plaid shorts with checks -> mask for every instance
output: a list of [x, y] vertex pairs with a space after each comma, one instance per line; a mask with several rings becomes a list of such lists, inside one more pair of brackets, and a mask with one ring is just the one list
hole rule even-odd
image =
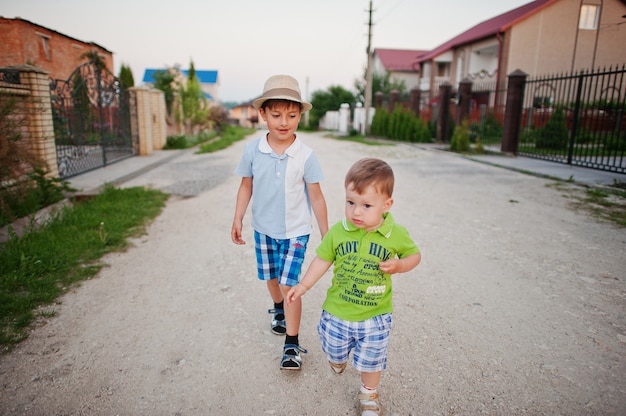
[[353, 351], [353, 365], [356, 370], [362, 372], [378, 372], [386, 368], [389, 340], [393, 320], [391, 313], [379, 315], [364, 321], [354, 322], [340, 319], [323, 310], [318, 327], [318, 332], [323, 350], [326, 354], [329, 361], [336, 364], [341, 364], [348, 361], [350, 352]]
[[307, 246], [309, 239], [309, 235], [300, 236], [289, 239], [275, 239], [255, 231], [254, 234], [258, 276], [259, 280], [267, 280], [278, 279], [279, 285], [292, 286], [298, 284]]

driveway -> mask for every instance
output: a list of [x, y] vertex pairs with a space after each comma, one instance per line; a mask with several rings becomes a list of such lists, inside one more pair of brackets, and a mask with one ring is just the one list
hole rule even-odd
[[[323, 184], [331, 224], [343, 216], [343, 177], [352, 162], [369, 155], [388, 160], [396, 175], [393, 212], [397, 221], [406, 226], [422, 251], [423, 263], [410, 273], [394, 276], [395, 311], [389, 362], [379, 389], [385, 415], [626, 415], [626, 233], [610, 224], [599, 222], [569, 207], [567, 198], [548, 180], [479, 163], [451, 154], [407, 144], [371, 146], [324, 138], [320, 133], [298, 133], [317, 153], [327, 176]], [[321, 351], [315, 329], [330, 276], [330, 272], [305, 296], [300, 341], [307, 351], [302, 372], [279, 371], [283, 339], [270, 333], [267, 309], [271, 306], [265, 286], [256, 279], [252, 231], [245, 220], [247, 246], [234, 246], [229, 236], [239, 178], [233, 174], [245, 141], [214, 154], [198, 155], [187, 153], [122, 185], [127, 186], [153, 186], [174, 194], [163, 212], [128, 251], [108, 255], [104, 260], [109, 265], [96, 277], [73, 289], [51, 307], [58, 315], [39, 323], [28, 339], [11, 353], [0, 357], [0, 415], [355, 415], [359, 375], [350, 365], [343, 375], [333, 375]], [[315, 233], [311, 238], [308, 262], [321, 237]]]

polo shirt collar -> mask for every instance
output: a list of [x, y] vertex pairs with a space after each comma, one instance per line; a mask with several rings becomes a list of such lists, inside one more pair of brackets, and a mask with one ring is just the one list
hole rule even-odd
[[[380, 227], [373, 231], [377, 232], [387, 239], [391, 237], [394, 221], [392, 214], [389, 212], [383, 214], [384, 220]], [[361, 230], [364, 232], [366, 231], [357, 227], [346, 218], [345, 217], [342, 221], [343, 228], [347, 231], [351, 232]]]
[[[302, 143], [296, 134], [294, 141], [285, 152], [286, 155], [293, 157], [300, 150]], [[269, 144], [267, 138], [267, 133], [266, 136], [259, 141], [258, 148], [260, 152], [270, 154], [274, 151]]]

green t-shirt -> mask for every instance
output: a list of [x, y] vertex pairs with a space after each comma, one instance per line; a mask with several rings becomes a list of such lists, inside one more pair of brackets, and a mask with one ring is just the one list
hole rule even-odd
[[334, 262], [334, 275], [323, 306], [324, 310], [341, 319], [354, 322], [366, 320], [375, 316], [392, 312], [392, 282], [391, 275], [382, 272], [378, 267], [379, 263], [394, 257], [402, 258], [420, 252], [404, 227], [395, 223], [391, 214], [386, 212], [383, 224], [377, 229], [369, 232], [357, 227], [346, 219], [333, 225], [316, 250], [316, 254], [323, 260]]

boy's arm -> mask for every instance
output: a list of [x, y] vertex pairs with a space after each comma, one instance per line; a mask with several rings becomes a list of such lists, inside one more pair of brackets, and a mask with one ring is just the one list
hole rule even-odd
[[316, 284], [319, 280], [326, 272], [332, 264], [332, 262], [326, 261], [316, 256], [312, 261], [300, 283], [290, 289], [286, 297], [286, 303], [289, 305], [296, 300], [305, 294], [312, 286]]
[[327, 207], [326, 203], [321, 187], [320, 183], [306, 183], [307, 190], [311, 204], [312, 209], [316, 219], [322, 239], [327, 232], [329, 228], [328, 224], [327, 211]]
[[420, 263], [421, 259], [421, 253], [417, 253], [405, 257], [401, 259], [395, 258], [390, 259], [386, 261], [379, 263], [379, 267], [382, 272], [389, 274], [404, 273], [409, 271], [416, 267]]
[[231, 232], [231, 238], [234, 243], [240, 245], [246, 244], [242, 237], [243, 219], [252, 195], [252, 177], [242, 177], [241, 183], [237, 195], [235, 212]]

